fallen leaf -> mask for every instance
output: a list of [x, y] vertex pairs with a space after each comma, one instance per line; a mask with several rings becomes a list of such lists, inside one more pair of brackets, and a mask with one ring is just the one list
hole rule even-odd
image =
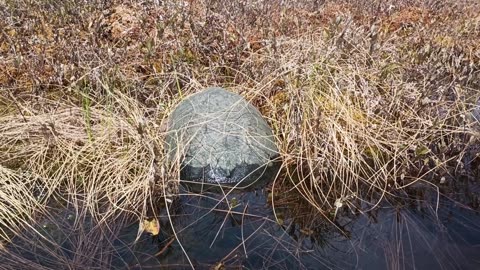
[[140, 225], [144, 232], [150, 233], [154, 236], [159, 234], [160, 230], [160, 225], [158, 219], [155, 219], [155, 218], [151, 220], [143, 220]]

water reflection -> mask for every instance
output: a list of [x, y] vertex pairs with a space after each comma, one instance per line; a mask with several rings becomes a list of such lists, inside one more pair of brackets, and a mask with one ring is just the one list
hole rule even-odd
[[[288, 216], [287, 212], [292, 213], [297, 209], [286, 211], [280, 225], [264, 195], [251, 193], [235, 196], [240, 205], [230, 210], [225, 201], [219, 203], [213, 198], [199, 198], [193, 195], [182, 195], [179, 209], [172, 217], [178, 238], [185, 249], [185, 253], [177, 242], [169, 248], [169, 252], [162, 255], [158, 260], [163, 267], [170, 265], [172, 269], [190, 268], [186, 254], [194, 266], [201, 269], [215, 268], [221, 265], [234, 268], [253, 269], [423, 269], [429, 267], [436, 269], [478, 269], [480, 262], [476, 255], [480, 253], [480, 218], [477, 212], [444, 196], [437, 197], [436, 190], [427, 190], [425, 186], [419, 186], [423, 190], [410, 189], [409, 193], [397, 194], [374, 211], [362, 214], [354, 214], [346, 210], [337, 217], [336, 226], [318, 217], [313, 217], [297, 211], [297, 216]], [[344, 229], [339, 231], [336, 227]]]
[[[164, 207], [160, 217], [161, 231], [160, 236], [153, 237], [144, 232], [137, 241], [138, 223], [133, 220], [119, 219], [104, 221], [95, 220], [74, 208], [65, 205], [37, 224], [34, 230], [26, 231], [9, 244], [0, 257], [1, 268], [10, 269], [30, 269], [139, 269], [190, 269], [192, 264], [196, 269], [478, 269], [480, 265], [480, 215], [472, 207], [479, 190], [477, 183], [464, 183], [462, 187], [459, 180], [454, 193], [441, 189], [449, 195], [438, 195], [437, 190], [428, 185], [418, 185], [389, 197], [376, 210], [365, 213], [354, 213], [345, 208], [338, 212], [335, 224], [328, 222], [317, 213], [297, 204], [290, 194], [285, 193], [287, 203], [276, 205], [275, 214], [268, 200], [268, 195], [261, 192], [228, 195], [226, 199], [219, 195], [200, 195], [184, 193], [171, 206], [168, 215]], [[460, 200], [458, 190], [469, 195]]]

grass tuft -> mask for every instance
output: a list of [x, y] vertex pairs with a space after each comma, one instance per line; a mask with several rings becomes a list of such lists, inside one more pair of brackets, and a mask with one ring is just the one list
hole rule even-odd
[[[30, 231], [42, 236], [37, 226], [40, 220], [48, 220], [54, 204], [76, 209], [75, 224], [80, 224], [88, 217], [102, 229], [107, 229], [111, 220], [149, 219], [157, 215], [156, 206], [178, 192], [179, 165], [167, 166], [163, 140], [169, 112], [181, 99], [208, 86], [222, 86], [242, 95], [259, 108], [273, 129], [283, 163], [281, 173], [272, 186], [272, 206], [282, 204], [281, 193], [286, 190], [294, 191], [303, 205], [308, 205], [315, 213], [333, 222], [342, 209], [364, 213], [373, 210], [386, 198], [420, 182], [438, 188], [444, 181], [462, 175], [477, 176], [478, 102], [480, 95], [480, 6], [474, 1], [375, 1], [367, 3], [356, 1], [297, 1], [294, 5], [285, 2], [248, 0], [229, 3], [214, 0], [196, 1], [154, 1], [140, 4], [129, 1], [6, 1], [0, 8], [0, 191], [0, 254], [9, 253], [10, 263], [38, 264], [2, 247], [18, 238], [28, 239]], [[67, 265], [72, 262], [55, 251], [58, 260]], [[41, 248], [52, 251], [58, 248], [47, 245]]]

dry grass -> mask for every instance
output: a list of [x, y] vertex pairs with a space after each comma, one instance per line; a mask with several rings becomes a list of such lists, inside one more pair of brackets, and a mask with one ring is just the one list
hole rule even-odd
[[[11, 242], [24, 248], [32, 241], [42, 240], [42, 224], [51, 224], [55, 227], [67, 222], [67, 218], [55, 213], [61, 209], [70, 209], [74, 214], [75, 223], [68, 228], [52, 228], [53, 234], [60, 232], [66, 235], [59, 243], [44, 237], [46, 244], [37, 246], [36, 250], [45, 257], [44, 264], [55, 258], [50, 267], [58, 268], [62, 264], [74, 267], [103, 266], [110, 261], [109, 256], [115, 255], [112, 244], [96, 239], [114, 239], [122, 225], [133, 219], [142, 220], [147, 216], [147, 210], [154, 209], [155, 194], [164, 194], [167, 188], [172, 195], [176, 184], [171, 185], [165, 176], [161, 177], [161, 170], [165, 171], [165, 167], [160, 168], [158, 164], [164, 164], [163, 157], [157, 154], [162, 151], [161, 136], [160, 126], [152, 122], [146, 123], [142, 120], [144, 111], [138, 103], [121, 93], [108, 92], [104, 104], [91, 104], [87, 95], [83, 96], [83, 107], [77, 107], [57, 101], [41, 100], [42, 106], [37, 110], [17, 104], [22, 112], [4, 116], [1, 121], [2, 168], [0, 211], [2, 215], [0, 222], [2, 242]], [[67, 240], [76, 247], [73, 251], [83, 255], [70, 258], [60, 251]], [[14, 253], [6, 256], [15, 263], [19, 256]], [[38, 269], [39, 265], [33, 259], [31, 269]], [[93, 224], [90, 229], [84, 228], [86, 220]], [[92, 244], [88, 250], [82, 251], [86, 242]], [[24, 258], [16, 263], [28, 264], [29, 259]], [[76, 231], [76, 237], [70, 235], [68, 230]], [[15, 106], [13, 102], [5, 107]]]
[[272, 190], [295, 189], [307, 203], [323, 216], [333, 219], [342, 206], [364, 212], [372, 209], [394, 190], [402, 189], [418, 181], [439, 185], [442, 177], [453, 177], [467, 168], [464, 157], [475, 155], [467, 151], [478, 139], [469, 116], [480, 96], [480, 16], [480, 6], [474, 1], [382, 1], [365, 3], [361, 1], [299, 1], [295, 6], [275, 1], [238, 1], [226, 4], [220, 1], [163, 1], [162, 5], [124, 1], [0, 1], [0, 145], [0, 240], [10, 242], [13, 235], [31, 227], [36, 218], [45, 215], [49, 203], [62, 195], [68, 204], [82, 205], [82, 209], [100, 223], [126, 215], [142, 219], [158, 197], [174, 194], [178, 178], [177, 167], [167, 168], [163, 148], [164, 124], [170, 110], [185, 96], [207, 86], [218, 85], [242, 94], [261, 110], [273, 128], [283, 161], [282, 177], [276, 179]]

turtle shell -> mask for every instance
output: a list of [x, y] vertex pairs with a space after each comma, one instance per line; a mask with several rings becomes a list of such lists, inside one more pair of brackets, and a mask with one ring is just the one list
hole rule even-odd
[[183, 185], [193, 191], [216, 190], [226, 188], [245, 189], [262, 187], [275, 177], [279, 168], [279, 155], [272, 131], [268, 124], [258, 110], [241, 96], [218, 87], [212, 87], [188, 97], [179, 103], [170, 116], [166, 141], [169, 161], [181, 163], [180, 177]]

